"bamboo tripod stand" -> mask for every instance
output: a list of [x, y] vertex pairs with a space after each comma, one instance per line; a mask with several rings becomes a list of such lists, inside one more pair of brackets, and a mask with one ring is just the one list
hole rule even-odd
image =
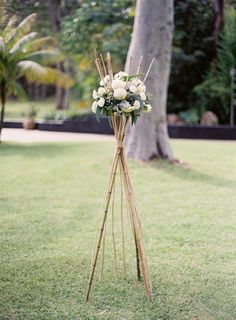
[[[130, 117], [131, 116], [117, 116], [112, 113], [111, 118], [117, 145], [116, 152], [112, 164], [108, 187], [105, 197], [105, 204], [101, 224], [99, 229], [92, 260], [86, 296], [86, 303], [89, 299], [100, 249], [101, 247], [103, 250], [102, 254], [104, 255], [104, 251], [103, 245], [105, 238], [105, 230], [112, 194], [114, 194], [116, 174], [118, 169], [120, 170], [121, 184], [124, 188], [128, 206], [128, 212], [133, 238], [135, 244], [137, 272], [138, 280], [141, 280], [141, 275], [143, 278], [144, 284], [147, 295], [149, 299], [151, 298], [152, 288], [148, 267], [146, 255], [143, 242], [140, 221], [137, 209], [135, 202], [133, 190], [131, 184], [125, 155], [123, 142], [126, 130]], [[123, 219], [122, 221], [122, 253], [124, 272], [126, 275], [125, 261]], [[115, 264], [115, 270], [117, 274], [116, 255], [115, 242], [113, 233], [113, 241]], [[123, 196], [121, 199], [121, 211], [123, 207]], [[102, 263], [102, 272], [103, 270], [103, 266], [104, 260]]]

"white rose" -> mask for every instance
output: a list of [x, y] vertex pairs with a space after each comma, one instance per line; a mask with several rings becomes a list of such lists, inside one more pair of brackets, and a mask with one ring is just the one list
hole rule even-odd
[[137, 93], [137, 88], [133, 85], [131, 85], [129, 89], [131, 92], [136, 93]]
[[92, 95], [94, 100], [95, 98], [95, 100], [99, 98], [99, 96], [96, 90], [93, 90], [93, 94]]
[[99, 107], [103, 107], [105, 103], [105, 99], [104, 98], [100, 98], [97, 103], [99, 106]]
[[110, 79], [110, 77], [111, 76], [107, 75], [100, 81], [100, 86], [103, 86], [108, 84]]
[[126, 82], [118, 79], [116, 79], [112, 81], [112, 86], [113, 90], [120, 89], [120, 88], [124, 89], [126, 86]]
[[106, 92], [105, 88], [101, 87], [99, 87], [98, 91], [98, 95], [101, 96], [103, 96]]
[[146, 96], [144, 92], [141, 92], [140, 95], [141, 98], [144, 102], [146, 100]]
[[114, 90], [114, 95], [115, 99], [120, 100], [124, 100], [126, 98], [127, 94], [126, 90], [125, 90], [121, 88]]
[[149, 112], [152, 110], [152, 106], [149, 104], [145, 106], [147, 107], [143, 110], [148, 113]]
[[136, 110], [140, 108], [140, 102], [137, 100], [136, 99], [133, 106], [135, 110], [136, 108]]
[[96, 113], [97, 107], [98, 105], [96, 101], [94, 101], [91, 108], [94, 113]]
[[123, 77], [127, 77], [129, 75], [125, 72], [121, 72], [117, 73], [114, 77], [116, 80], [118, 78], [119, 79]]

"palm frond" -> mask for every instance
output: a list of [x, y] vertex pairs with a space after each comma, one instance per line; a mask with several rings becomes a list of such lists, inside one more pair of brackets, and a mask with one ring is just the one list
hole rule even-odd
[[29, 32], [30, 32], [31, 28], [34, 23], [38, 14], [34, 13], [25, 18], [15, 29], [13, 29], [6, 41], [9, 42], [15, 43], [23, 36]]
[[21, 38], [18, 42], [16, 42], [10, 51], [10, 54], [12, 54], [23, 49], [23, 47], [33, 39], [36, 37], [37, 33], [38, 32], [32, 32], [28, 34], [27, 34]]
[[27, 97], [26, 93], [24, 89], [17, 81], [12, 81], [14, 82], [11, 82], [8, 88], [8, 94], [17, 96], [18, 97], [23, 100], [25, 100]]
[[2, 37], [0, 37], [0, 54], [4, 52], [5, 50], [5, 45], [4, 41]]
[[17, 21], [17, 19], [16, 15], [15, 15], [11, 17], [4, 29], [2, 33], [2, 36], [4, 40], [8, 38], [9, 34], [13, 31], [13, 27], [14, 28]]
[[62, 72], [50, 67], [44, 67], [34, 61], [26, 60], [18, 63], [18, 66], [20, 70], [20, 74], [21, 76], [25, 76], [28, 81], [31, 82], [39, 83], [44, 84], [48, 84], [60, 86], [64, 88], [68, 88], [72, 86], [74, 83], [73, 79], [72, 79], [67, 75]]
[[34, 61], [40, 64], [45, 65], [55, 64], [60, 62], [64, 60], [64, 56], [63, 55], [59, 50], [55, 49], [53, 50], [42, 50], [34, 52], [30, 54], [26, 55], [25, 59]]
[[50, 37], [42, 37], [38, 39], [36, 39], [34, 40], [29, 43], [26, 44], [25, 47], [28, 53], [34, 51], [48, 48], [53, 47], [55, 46], [56, 42], [56, 40], [54, 38]]

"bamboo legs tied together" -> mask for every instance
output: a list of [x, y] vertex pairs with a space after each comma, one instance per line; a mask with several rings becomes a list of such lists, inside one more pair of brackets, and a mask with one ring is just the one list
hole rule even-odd
[[[103, 243], [103, 249], [104, 251], [105, 242], [105, 232], [108, 211], [111, 200], [112, 192], [114, 192], [115, 181], [117, 169], [119, 164], [121, 179], [121, 217], [122, 239], [122, 252], [124, 273], [126, 274], [124, 244], [124, 232], [123, 209], [123, 185], [128, 204], [129, 214], [136, 251], [136, 256], [137, 274], [139, 281], [143, 277], [144, 284], [148, 298], [151, 298], [152, 290], [151, 281], [148, 269], [147, 261], [143, 242], [140, 222], [134, 198], [134, 196], [130, 180], [123, 146], [123, 142], [127, 125], [130, 117], [124, 117], [112, 115], [112, 123], [117, 143], [117, 149], [113, 160], [109, 182], [105, 200], [105, 205], [101, 224], [98, 237], [93, 256], [86, 295], [86, 301], [88, 301], [90, 295], [91, 289], [100, 249]], [[114, 233], [114, 219], [112, 219], [113, 244], [116, 274], [118, 278], [116, 255]], [[112, 214], [114, 214], [114, 200], [113, 198], [112, 209]], [[103, 251], [102, 264], [102, 270], [103, 272], [104, 253]]]

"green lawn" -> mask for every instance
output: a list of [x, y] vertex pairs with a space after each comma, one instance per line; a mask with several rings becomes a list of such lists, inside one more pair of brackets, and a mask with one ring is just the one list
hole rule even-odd
[[[55, 110], [55, 101], [51, 99], [47, 99], [49, 100], [39, 101], [15, 101], [11, 100], [7, 101], [6, 107], [5, 118], [7, 120], [20, 120], [24, 118], [24, 113], [27, 112], [33, 107], [34, 109], [37, 113], [35, 118], [38, 119], [44, 119], [45, 115], [46, 115], [57, 112]], [[78, 101], [74, 100], [70, 102], [70, 108], [64, 114], [68, 116], [75, 115], [90, 111], [90, 109], [83, 109], [79, 107], [79, 105]]]
[[132, 271], [128, 275], [128, 279], [116, 281], [114, 274], [112, 250], [106, 253], [105, 274], [103, 283], [96, 280], [89, 303], [84, 303], [88, 271], [96, 232], [97, 216], [105, 188], [114, 147], [112, 143], [37, 144], [27, 145], [5, 143], [0, 146], [1, 169], [0, 216], [1, 231], [0, 236], [0, 319], [33, 320], [83, 320], [88, 319], [131, 320], [236, 320], [236, 144], [227, 142], [174, 141], [173, 146], [176, 156], [189, 164], [189, 169], [178, 168], [161, 161], [147, 165], [130, 161], [129, 166], [140, 211], [146, 247], [148, 253], [153, 284], [153, 298], [151, 302], [147, 300], [142, 285], [133, 283]]

